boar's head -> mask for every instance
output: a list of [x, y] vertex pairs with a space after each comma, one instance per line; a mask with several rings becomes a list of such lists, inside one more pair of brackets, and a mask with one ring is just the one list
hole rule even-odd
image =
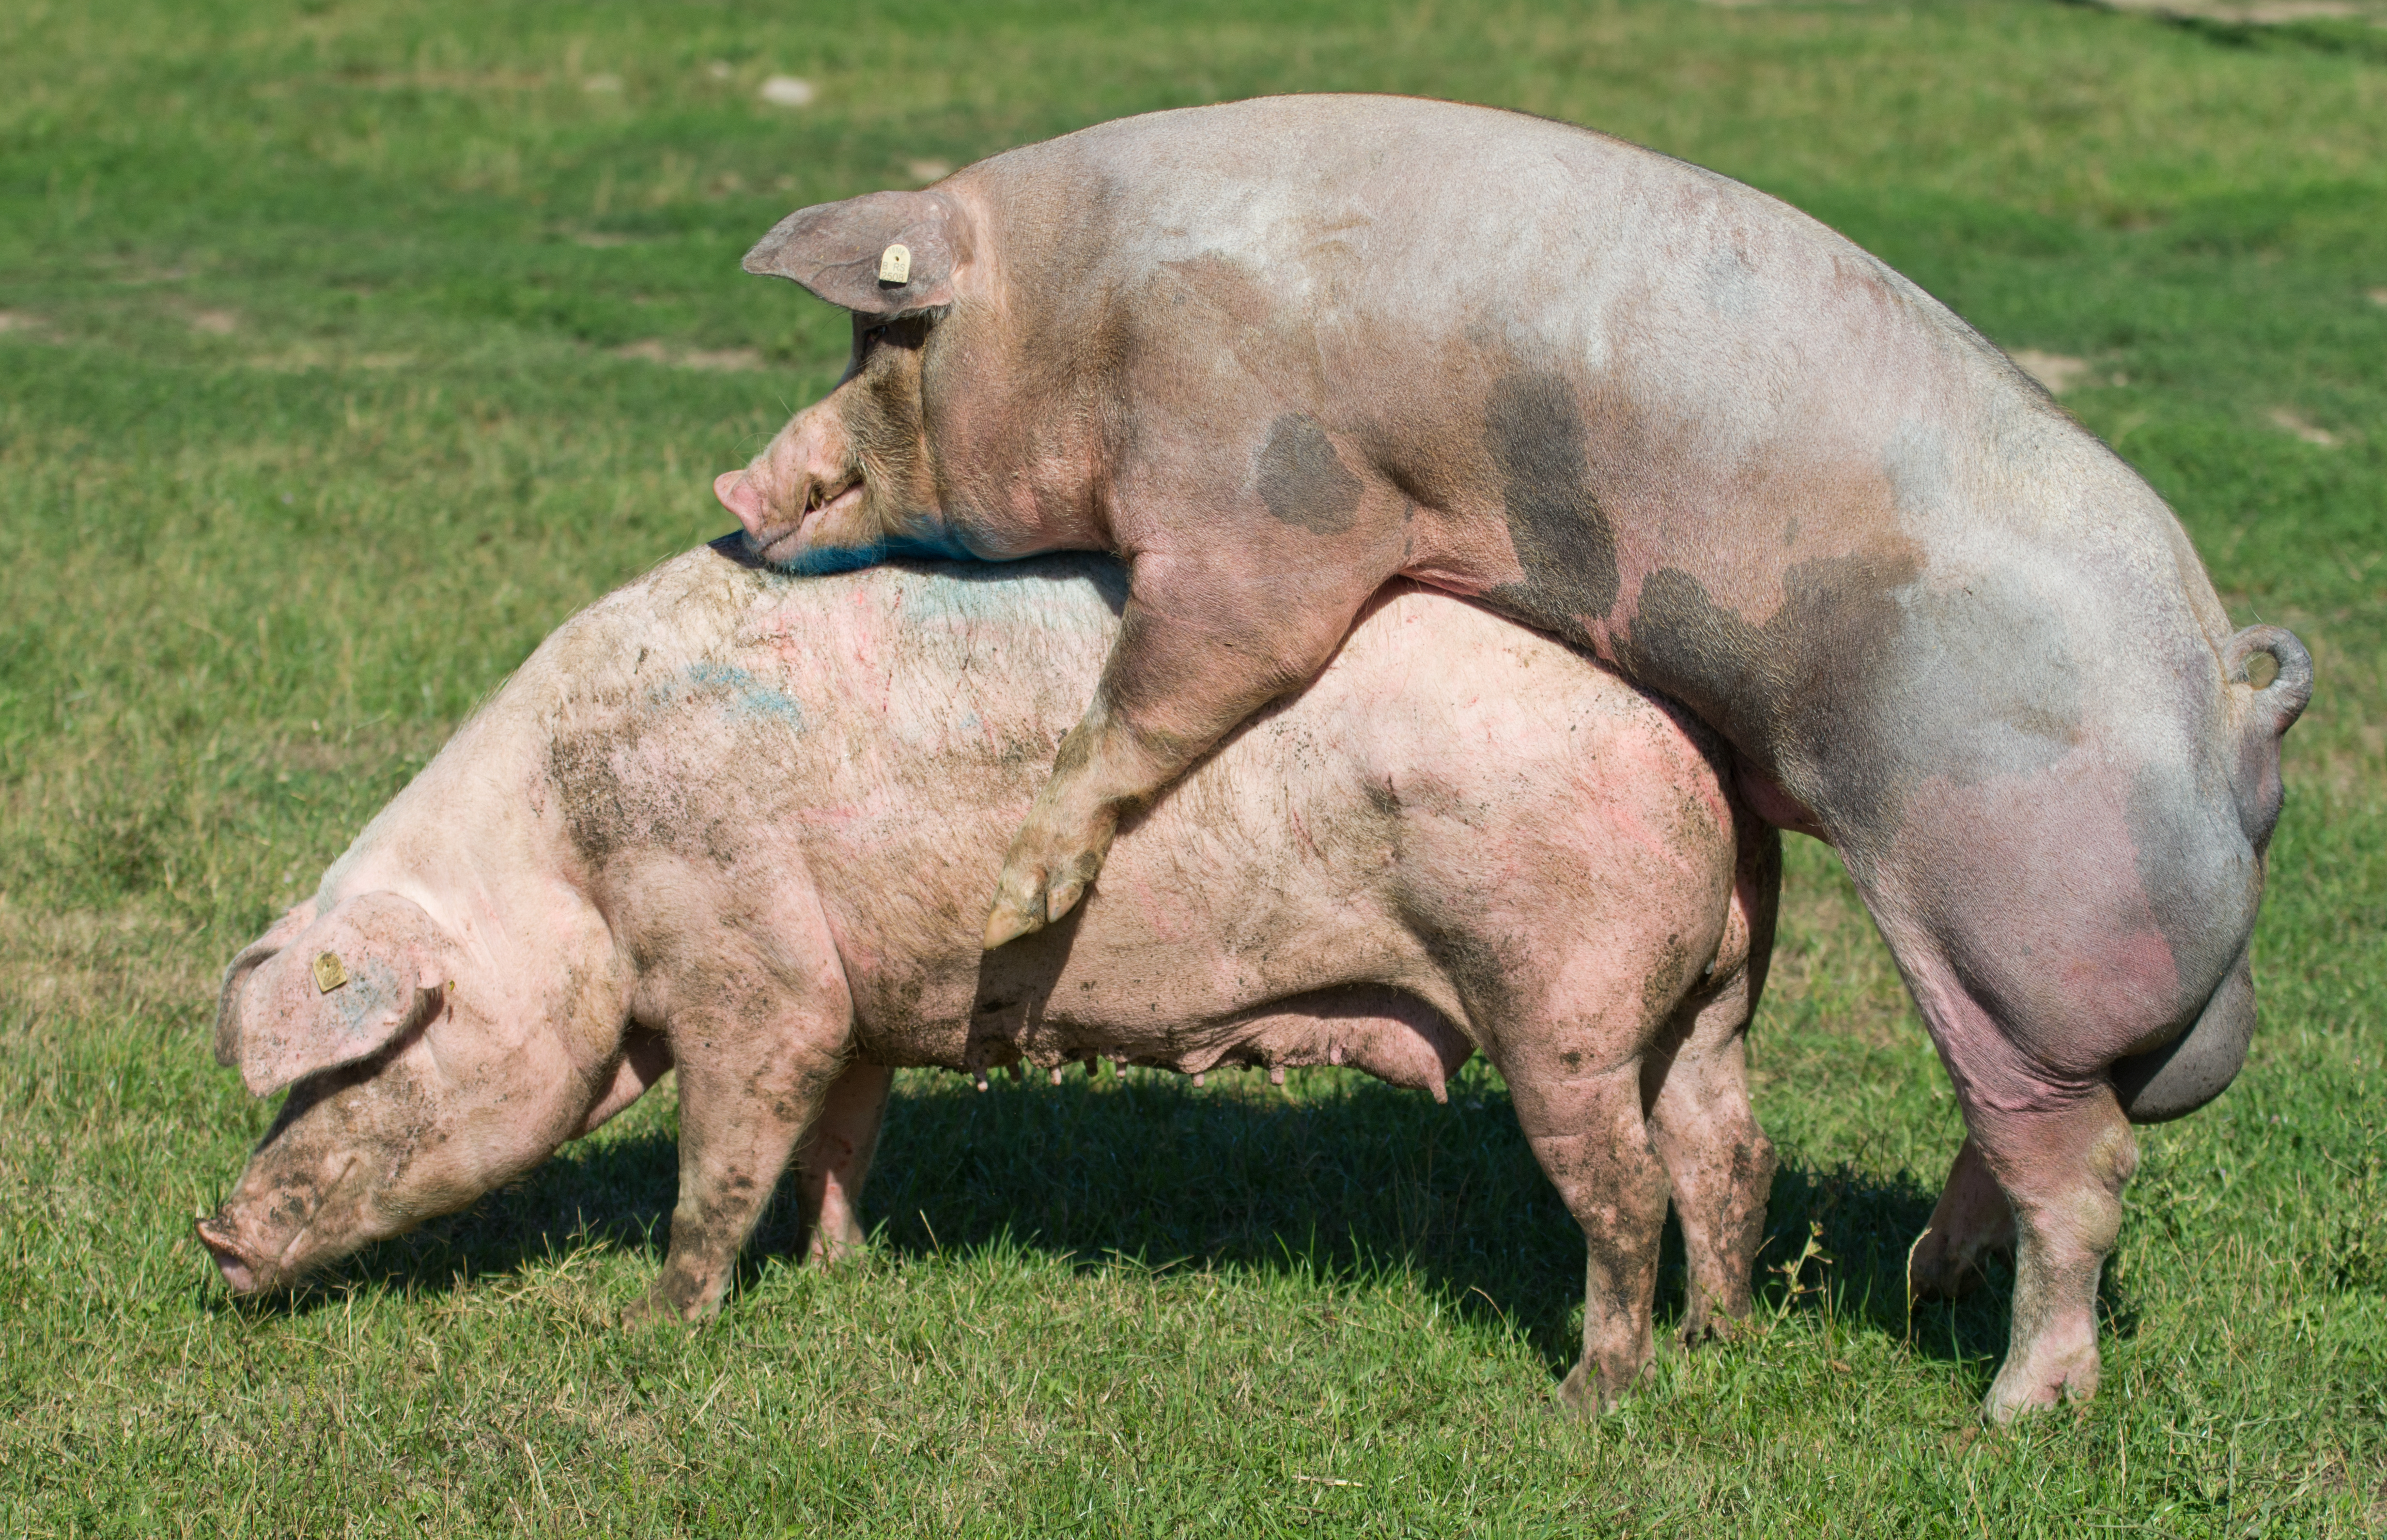
[[799, 572], [842, 571], [898, 554], [968, 556], [944, 520], [927, 430], [923, 384], [969, 246], [969, 218], [954, 197], [935, 189], [921, 192], [884, 192], [797, 211], [772, 229], [744, 259], [749, 272], [786, 277], [852, 313], [853, 344], [846, 372], [833, 394], [794, 417], [746, 469], [717, 477], [715, 494], [740, 519], [760, 555], [777, 565]]
[[230, 965], [221, 998], [216, 1038], [218, 1061], [238, 1067], [250, 1092], [262, 1096], [288, 1085], [292, 1091], [227, 1200], [196, 1228], [230, 1287], [244, 1294], [284, 1284], [318, 1264], [460, 1207], [540, 1161], [577, 1128], [590, 1098], [589, 1078], [576, 1069], [560, 1037], [543, 1022], [521, 1023], [456, 941], [418, 903], [383, 890], [354, 896], [320, 915], [312, 903], [293, 911]]

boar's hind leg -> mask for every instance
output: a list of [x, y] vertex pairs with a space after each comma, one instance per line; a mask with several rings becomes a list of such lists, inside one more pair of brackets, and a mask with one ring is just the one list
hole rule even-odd
[[1055, 767], [1006, 855], [983, 940], [988, 951], [1066, 915], [1098, 873], [1122, 815], [1143, 806], [1255, 710], [1316, 678], [1348, 632], [1362, 603], [1395, 572], [1399, 551], [1379, 552], [1363, 514], [1359, 526], [1340, 535], [1321, 535], [1262, 520], [1265, 528], [1214, 531], [1226, 551], [1143, 549], [1134, 557], [1124, 620], [1091, 707], [1060, 745]]
[[1934, 1223], [1949, 1222], [1947, 1249], [1921, 1248], [1915, 1256], [1918, 1281], [1941, 1290], [1957, 1284], [1962, 1268], [1999, 1239], [2002, 1222], [1981, 1178], [1989, 1178], [2012, 1218], [2015, 1260], [2009, 1349], [1982, 1408], [1985, 1418], [2001, 1423], [2030, 1409], [2093, 1395], [2100, 1373], [2095, 1305], [2103, 1266], [2117, 1237], [2122, 1216], [2121, 1193], [2136, 1166], [2136, 1143], [2112, 1084], [2103, 1074], [2056, 1071], [2025, 1053], [1997, 1029], [1988, 1010], [1965, 989], [1945, 958], [1912, 941], [1901, 956], [1955, 1086], [1969, 1131], [1970, 1160], [1961, 1153]]
[[2016, 1242], [2013, 1212], [1976, 1140], [1968, 1136], [1959, 1150], [1926, 1231], [1913, 1248], [1909, 1264], [1908, 1284], [1917, 1297], [1952, 1299], [1962, 1297], [1979, 1281], [1981, 1260], [1993, 1254], [2011, 1254]]
[[2017, 1237], [2010, 1348], [1983, 1407], [1986, 1417], [2001, 1422], [2032, 1407], [2090, 1397], [2096, 1388], [2100, 1371], [2095, 1306], [2101, 1269], [2118, 1234], [2122, 1214], [2120, 1193], [2136, 1165], [2135, 1141], [2109, 1086], [2098, 1081], [2075, 1102], [2014, 1113], [1967, 1105], [1966, 1114], [1982, 1154], [2012, 1206]]
[[799, 1193], [811, 1227], [806, 1259], [820, 1265], [833, 1264], [858, 1251], [867, 1241], [858, 1217], [859, 1195], [871, 1167], [891, 1085], [892, 1070], [885, 1067], [854, 1062], [829, 1087], [799, 1158]]
[[752, 1034], [722, 1020], [674, 1026], [680, 1091], [679, 1195], [672, 1218], [669, 1253], [663, 1269], [633, 1318], [667, 1315], [692, 1320], [716, 1312], [745, 1242], [787, 1168], [801, 1136], [812, 1123], [842, 1069], [842, 1027], [833, 1045], [826, 1034], [799, 1030]]

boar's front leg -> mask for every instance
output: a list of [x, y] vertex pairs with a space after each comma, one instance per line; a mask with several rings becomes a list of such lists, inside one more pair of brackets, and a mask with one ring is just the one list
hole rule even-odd
[[[1089, 710], [1060, 745], [1055, 765], [1007, 853], [983, 940], [989, 951], [1067, 915], [1098, 873], [1122, 816], [1143, 807], [1239, 724], [1266, 703], [1307, 685], [1328, 664], [1365, 600], [1398, 569], [1402, 524], [1396, 497], [1388, 514], [1370, 520], [1366, 499], [1325, 533], [1269, 515], [1156, 533], [1162, 540], [1130, 551], [1131, 580], [1123, 624]], [[1359, 483], [1345, 473], [1356, 499]]]

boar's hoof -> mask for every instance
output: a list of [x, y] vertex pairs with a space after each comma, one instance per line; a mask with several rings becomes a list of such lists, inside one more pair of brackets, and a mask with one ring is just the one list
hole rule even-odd
[[1031, 913], [1022, 904], [1012, 900], [1007, 892], [998, 898], [991, 912], [982, 940], [982, 950], [991, 952], [1011, 941], [1043, 928], [1046, 922], [1042, 913], [1042, 894], [1037, 897], [1037, 912]]
[[[984, 935], [983, 949], [989, 952], [1062, 919], [1075, 907], [1100, 871], [1108, 841], [1103, 839], [1098, 849], [1071, 851], [1061, 835], [1044, 835], [1032, 821], [1019, 835], [1006, 859]], [[1045, 854], [1034, 853], [1034, 847], [1044, 847]]]
[[2092, 1324], [2084, 1331], [2047, 1334], [2030, 1344], [2017, 1359], [2012, 1357], [1994, 1381], [1981, 1408], [1982, 1420], [1992, 1425], [2006, 1425], [2021, 1415], [2044, 1411], [2066, 1401], [2078, 1407], [2092, 1398], [2099, 1383], [2101, 1367]]

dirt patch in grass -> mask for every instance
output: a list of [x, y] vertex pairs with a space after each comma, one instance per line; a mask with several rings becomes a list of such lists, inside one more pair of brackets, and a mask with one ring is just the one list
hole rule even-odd
[[2376, 9], [2344, 0], [2255, 0], [2252, 3], [2236, 3], [2232, 0], [2093, 0], [2104, 9], [2244, 26], [2276, 26], [2302, 21], [2355, 19]]
[[410, 368], [419, 362], [417, 355], [410, 353], [351, 353], [337, 347], [313, 343], [303, 343], [272, 353], [252, 356], [244, 360], [248, 368], [267, 372], [299, 373], [319, 371], [336, 372], [346, 370], [378, 371]]
[[613, 349], [614, 357], [657, 363], [675, 368], [711, 372], [744, 372], [763, 368], [764, 360], [759, 350], [750, 347], [706, 349], [686, 347], [651, 337]]
[[2267, 418], [2273, 424], [2307, 444], [2325, 448], [2335, 447], [2340, 441], [2337, 435], [2318, 425], [2288, 408], [2281, 407], [2271, 410]]
[[202, 961], [184, 926], [133, 908], [107, 915], [87, 911], [55, 913], [35, 910], [0, 895], [0, 1002], [26, 1026], [50, 1019], [84, 1021], [191, 1010], [199, 1002], [213, 1003], [218, 982], [215, 967]]
[[2024, 347], [2011, 354], [2013, 360], [2053, 395], [2062, 396], [2076, 385], [2082, 383], [2090, 366], [2085, 359]]

